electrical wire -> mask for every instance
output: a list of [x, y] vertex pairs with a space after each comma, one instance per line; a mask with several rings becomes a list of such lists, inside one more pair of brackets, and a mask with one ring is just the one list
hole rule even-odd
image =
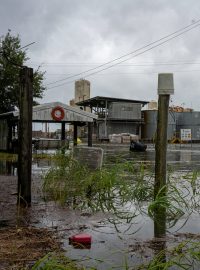
[[[6, 61], [12, 65], [17, 67], [21, 69], [22, 67], [23, 69], [24, 65], [21, 65], [17, 63], [12, 61], [9, 57], [9, 54], [6, 53], [5, 49], [4, 49], [1, 51], [0, 52], [2, 55], [6, 60]], [[24, 46], [19, 48], [19, 50], [23, 49], [30, 46], [31, 45], [35, 43], [36, 42], [31, 42], [33, 43], [30, 43]], [[5, 47], [5, 48], [9, 50], [9, 48]]]
[[[141, 64], [130, 63], [119, 65], [120, 66], [143, 66], [160, 65], [170, 65], [193, 64], [200, 64], [199, 62], [193, 62], [196, 60], [184, 60], [184, 63], [183, 60], [177, 60], [177, 62], [176, 63], [164, 62], [141, 62]], [[57, 67], [62, 66], [60, 67], [66, 66], [73, 67], [90, 66], [96, 66], [97, 64], [99, 65], [104, 63], [66, 63], [62, 62], [58, 63], [59, 62], [55, 63], [51, 62], [52, 63], [42, 63], [41, 65], [41, 62], [29, 62], [30, 65], [37, 65], [53, 67]]]
[[[150, 43], [142, 47], [124, 55], [112, 60], [98, 66], [94, 68], [89, 69], [85, 71], [75, 74], [59, 80], [48, 83], [46, 86], [60, 82], [79, 76], [94, 70], [96, 70], [102, 67], [117, 61], [123, 58], [142, 50], [151, 46], [153, 46], [151, 48], [144, 51], [144, 52], [136, 54], [136, 55], [131, 57], [127, 59], [116, 63], [102, 70], [113, 67], [114, 66], [129, 60], [130, 59], [148, 51], [163, 44], [168, 41], [177, 37], [199, 26], [200, 19], [196, 21], [196, 22], [182, 28], [157, 40]], [[96, 71], [87, 76], [87, 77], [92, 75], [95, 74], [101, 71]], [[153, 45], [161, 41], [164, 40], [166, 40], [154, 46], [151, 45]], [[53, 88], [54, 87], [50, 87], [49, 89]]]
[[[184, 33], [188, 32], [197, 27], [200, 26], [200, 24], [198, 24], [194, 26], [189, 28], [190, 29], [185, 30], [178, 34], [174, 35], [174, 33], [170, 35], [168, 35], [168, 37], [172, 35], [174, 36], [171, 37], [166, 39], [166, 37], [152, 43], [141, 48], [136, 50], [137, 51], [138, 51], [147, 47], [148, 47], [153, 44], [158, 43], [159, 44], [157, 44], [134, 55], [126, 59], [111, 65], [99, 70], [93, 72], [86, 75], [85, 78], [92, 76], [98, 73], [111, 68], [122, 63], [138, 56], [155, 48], [160, 46], [165, 43], [178, 37], [179, 36], [183, 35]], [[85, 71], [75, 75], [70, 76], [64, 79], [58, 80], [55, 82], [54, 83], [55, 83], [60, 82], [66, 80], [70, 78], [76, 77], [76, 76], [84, 74], [89, 71]], [[70, 80], [72, 81], [67, 82], [47, 88], [47, 90], [62, 86], [66, 84], [69, 84], [74, 82], [74, 80]], [[116, 61], [116, 59], [115, 59], [100, 66], [92, 69], [90, 69], [90, 71], [98, 69], [98, 68], [106, 65], [109, 63]], [[160, 42], [159, 43], [157, 42], [161, 40], [162, 40], [165, 39], [164, 41]], [[50, 84], [46, 84], [46, 86], [53, 84], [53, 83], [48, 83]], [[189, 27], [184, 27], [186, 28], [181, 28], [184, 29]], [[180, 31], [176, 31], [176, 33], [181, 31], [179, 30]], [[122, 58], [121, 56], [118, 60]], [[130, 53], [131, 54], [126, 54], [128, 55], [132, 54]]]
[[[200, 63], [199, 62], [193, 63], [194, 62], [190, 62], [186, 63], [160, 63], [144, 64], [137, 64], [120, 65], [119, 63], [119, 67], [123, 66], [134, 67], [149, 67], [154, 66], [152, 67], [157, 66], [177, 66], [194, 65], [200, 65]], [[66, 76], [66, 73], [51, 73], [47, 72], [46, 75], [49, 76]], [[121, 73], [116, 73], [119, 74]]]

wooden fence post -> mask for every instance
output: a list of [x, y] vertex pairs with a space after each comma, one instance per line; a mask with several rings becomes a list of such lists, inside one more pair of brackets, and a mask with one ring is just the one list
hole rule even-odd
[[169, 102], [170, 94], [173, 94], [174, 92], [173, 78], [173, 74], [169, 74], [165, 73], [167, 74], [159, 74], [158, 81], [158, 91], [159, 97], [158, 106], [157, 127], [156, 140], [155, 151], [156, 149], [155, 164], [155, 175], [154, 196], [154, 200], [156, 196], [158, 192], [158, 191], [166, 185], [166, 166], [167, 144], [167, 136], [168, 122]]
[[31, 179], [32, 157], [32, 115], [33, 93], [33, 68], [23, 67], [20, 72], [20, 109], [19, 132], [18, 136], [19, 140], [18, 168], [18, 204], [25, 206], [31, 205]]

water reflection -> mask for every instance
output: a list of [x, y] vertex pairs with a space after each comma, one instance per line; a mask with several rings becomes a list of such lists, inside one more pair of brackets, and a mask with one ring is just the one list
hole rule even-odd
[[[4, 160], [0, 160], [0, 175], [10, 175], [17, 176], [17, 169], [18, 165], [17, 162]], [[52, 166], [52, 161], [49, 159], [34, 158], [32, 162], [32, 173], [41, 173], [48, 169]]]
[[[177, 170], [194, 170], [200, 168], [200, 149], [199, 145], [193, 145], [193, 147], [179, 146], [169, 145], [167, 153], [167, 164]], [[101, 147], [104, 149], [104, 164], [109, 165], [107, 164], [112, 164], [116, 162], [127, 161], [133, 161], [134, 163], [141, 162], [150, 164], [154, 167], [155, 159], [155, 152], [154, 145], [149, 145], [147, 151], [143, 152], [131, 152], [127, 146], [120, 147], [112, 146], [113, 145], [105, 146], [105, 145]], [[0, 175], [17, 175], [17, 162], [8, 161], [4, 160], [0, 160]], [[52, 161], [49, 159], [41, 158], [37, 158], [37, 154], [33, 159], [32, 168], [36, 171], [44, 169], [44, 170], [50, 167]], [[44, 154], [52, 154], [55, 152], [45, 151], [47, 152], [38, 153], [39, 155]]]
[[[69, 207], [61, 208], [57, 205], [53, 205], [51, 210], [48, 204], [44, 204], [43, 209], [39, 206], [35, 212], [35, 218], [32, 213], [28, 212], [21, 213], [21, 217], [20, 222], [24, 222], [33, 224], [35, 219], [41, 226], [41, 223], [52, 228], [57, 226], [58, 229], [63, 229], [64, 233], [63, 239], [64, 245], [68, 250], [67, 255], [77, 259], [84, 258], [90, 258], [90, 264], [87, 260], [85, 265], [96, 266], [98, 263], [98, 269], [102, 269], [106, 270], [116, 266], [115, 269], [122, 270], [125, 261], [129, 264], [136, 265], [144, 262], [146, 257], [149, 261], [152, 256], [152, 251], [156, 255], [160, 254], [159, 259], [161, 263], [166, 261], [166, 255], [164, 251], [166, 250], [166, 210], [161, 208], [159, 213], [155, 211], [155, 216], [152, 221], [144, 211], [139, 215], [135, 216], [132, 221], [114, 219], [114, 213], [109, 213], [99, 215], [83, 216], [78, 212], [74, 211], [70, 211]], [[153, 167], [155, 158], [154, 147], [150, 148], [145, 152], [130, 152], [125, 148], [121, 149], [114, 147], [110, 147], [104, 150], [104, 164], [115, 164], [115, 160], [124, 161], [133, 161], [134, 163], [141, 162], [149, 164]], [[192, 170], [199, 167], [200, 161], [200, 151], [191, 148], [191, 150], [185, 149], [170, 149], [167, 154], [168, 165], [172, 166], [174, 171], [179, 170]], [[68, 244], [68, 236], [73, 232], [77, 233], [84, 231], [93, 234], [94, 242], [90, 249], [77, 250], [73, 246]], [[33, 173], [40, 173], [51, 166], [51, 161], [46, 159], [33, 159]], [[199, 233], [199, 216], [192, 216], [181, 231]], [[16, 174], [16, 164], [8, 163], [0, 161], [0, 174]], [[136, 208], [140, 210], [146, 207], [145, 202], [141, 202]], [[176, 226], [181, 227], [184, 222], [184, 218], [178, 221]], [[144, 241], [149, 241], [150, 250], [148, 250], [148, 246]], [[129, 208], [133, 213], [136, 209]], [[196, 194], [198, 190], [194, 185]], [[34, 184], [37, 189], [38, 184]], [[37, 205], [39, 204], [37, 196]], [[99, 265], [99, 261], [103, 262]], [[32, 208], [36, 207], [33, 204]]]
[[159, 207], [159, 208], [155, 210], [154, 223], [154, 238], [152, 241], [152, 246], [154, 250], [154, 256], [158, 257], [157, 258], [157, 262], [160, 263], [165, 263], [166, 261], [166, 256], [165, 252], [166, 248], [166, 209], [162, 207]]
[[0, 160], [0, 175], [15, 175], [16, 177], [17, 173], [17, 162], [12, 161]]

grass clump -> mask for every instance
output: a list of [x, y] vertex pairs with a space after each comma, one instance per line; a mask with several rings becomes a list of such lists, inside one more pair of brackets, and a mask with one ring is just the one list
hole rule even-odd
[[[34, 266], [33, 265], [32, 270], [82, 270], [86, 269], [86, 268], [80, 267], [79, 267], [71, 260], [62, 254], [48, 253], [50, 254], [48, 254], [36, 262]], [[89, 270], [92, 270], [92, 268], [87, 268]]]
[[174, 247], [170, 249], [161, 250], [161, 251], [157, 253], [151, 261], [146, 265], [142, 265], [137, 268], [139, 270], [143, 269], [144, 270], [146, 269], [151, 270], [164, 270], [173, 269], [180, 270], [185, 269], [183, 270], [199, 269], [200, 267], [200, 242], [195, 242], [190, 239], [191, 240], [183, 241]]
[[[87, 167], [82, 165], [69, 154], [61, 154], [59, 153], [54, 156], [54, 165], [44, 176], [43, 190], [46, 199], [51, 199], [75, 208], [85, 209], [89, 209], [93, 212], [101, 211], [113, 214], [118, 218], [127, 218], [134, 217], [136, 215], [132, 208], [130, 212], [131, 207], [130, 202], [133, 196], [132, 192], [136, 190], [133, 185], [137, 183], [130, 180], [130, 176], [132, 173], [126, 164], [115, 164], [115, 166], [105, 167], [95, 170], [91, 170]], [[142, 190], [146, 190], [143, 186]]]

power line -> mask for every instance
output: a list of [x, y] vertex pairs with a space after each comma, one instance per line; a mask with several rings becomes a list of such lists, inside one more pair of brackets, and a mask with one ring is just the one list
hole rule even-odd
[[[9, 58], [10, 54], [10, 50], [11, 52], [10, 47], [9, 49], [6, 45], [5, 48], [1, 49], [3, 50], [1, 51], [0, 52], [7, 62], [14, 66], [19, 67], [17, 68], [22, 68], [25, 66], [20, 64], [19, 64], [15, 62]], [[30, 46], [31, 45], [35, 43], [36, 42], [31, 42], [33, 43], [30, 43], [24, 46], [19, 48], [19, 50], [23, 49]], [[9, 55], [5, 50], [6, 48], [9, 52]]]
[[[119, 67], [125, 67], [123, 66], [132, 67], [144, 67], [165, 66], [177, 66], [194, 65], [200, 65], [200, 62], [198, 62], [194, 63], [194, 62], [172, 63], [168, 62], [170, 63], [160, 63], [138, 64], [128, 64], [120, 65], [119, 63]], [[65, 73], [52, 73], [47, 72], [46, 75], [51, 76], [64, 76], [67, 74]]]
[[[94, 70], [96, 70], [102, 67], [117, 61], [123, 58], [142, 50], [151, 46], [153, 47], [149, 48], [152, 49], [163, 44], [168, 41], [175, 38], [180, 35], [184, 34], [184, 33], [189, 31], [199, 26], [198, 22], [200, 22], [200, 19], [196, 21], [196, 22], [182, 28], [157, 40], [150, 43], [142, 47], [124, 55], [112, 60], [98, 66], [94, 68], [89, 69], [85, 71], [75, 74], [59, 80], [52, 82], [48, 83], [47, 86], [53, 84], [67, 80], [84, 74]], [[128, 60], [134, 57], [136, 56], [134, 56], [125, 60], [110, 66], [108, 68], [112, 67]], [[152, 45], [161, 41], [164, 40], [165, 40], [165, 41], [162, 42], [157, 45], [153, 46]], [[137, 56], [141, 54], [142, 53], [135, 55]], [[149, 50], [145, 50], [143, 53], [147, 51]], [[171, 36], [175, 35], [172, 37]], [[96, 73], [91, 73], [94, 74]], [[170, 36], [171, 38], [169, 38]], [[185, 30], [186, 29], [188, 30]], [[179, 33], [180, 32], [182, 33]], [[178, 33], [180, 34], [177, 34]], [[168, 39], [166, 40], [165, 39]]]
[[37, 42], [32, 42], [22, 47], [20, 47], [20, 50], [30, 46], [36, 43]]
[[[200, 64], [200, 63], [196, 62], [193, 62], [196, 60], [177, 60], [177, 62], [176, 63], [164, 62], [141, 62], [141, 64], [130, 63], [119, 65], [122, 66], [135, 66], [152, 65], [170, 65], [187, 64]], [[75, 67], [86, 66], [93, 66], [98, 64], [99, 65], [104, 63], [68, 63], [60, 62], [55, 63], [51, 62], [52, 63], [42, 63], [42, 66], [47, 66], [49, 65], [50, 67], [65, 66]], [[29, 62], [30, 65], [41, 65], [41, 62]]]
[[[177, 37], [182, 35], [187, 32], [199, 26], [200, 26], [200, 24], [198, 24], [188, 29], [181, 32], [180, 31], [180, 30], [175, 32], [180, 32], [180, 33], [176, 35], [173, 34], [167, 36], [175, 35], [171, 37], [167, 39], [165, 38], [160, 39], [159, 41], [165, 39], [165, 40], [149, 48], [130, 57], [126, 59], [111, 65], [104, 68], [88, 74], [84, 77], [89, 77], [94, 75], [98, 73], [113, 67], [122, 63], [138, 56], [157, 47], [158, 47], [167, 42]], [[69, 84], [74, 82], [74, 80], [70, 80], [72, 81], [67, 82], [57, 85], [48, 88], [46, 89], [51, 89], [62, 86], [66, 84]], [[141, 50], [143, 48], [143, 49], [150, 46], [151, 45], [146, 45], [140, 49], [136, 50], [137, 51]], [[54, 83], [59, 82], [66, 80], [67, 80], [67, 78], [63, 79], [62, 79], [55, 82]], [[71, 75], [73, 76], [69, 76], [68, 79], [77, 76], [79, 75]], [[89, 71], [84, 71], [86, 72], [78, 73], [81, 75]], [[96, 69], [100, 67], [100, 66], [93, 69], [90, 69], [91, 71]], [[113, 62], [117, 60], [113, 60], [108, 63]], [[107, 65], [107, 63], [102, 65], [101, 66]], [[152, 43], [156, 44], [158, 41]], [[50, 83], [46, 85], [54, 84], [52, 83]], [[185, 29], [186, 27], [182, 28]], [[127, 55], [129, 55], [128, 53]], [[120, 58], [122, 58], [121, 56]]]

